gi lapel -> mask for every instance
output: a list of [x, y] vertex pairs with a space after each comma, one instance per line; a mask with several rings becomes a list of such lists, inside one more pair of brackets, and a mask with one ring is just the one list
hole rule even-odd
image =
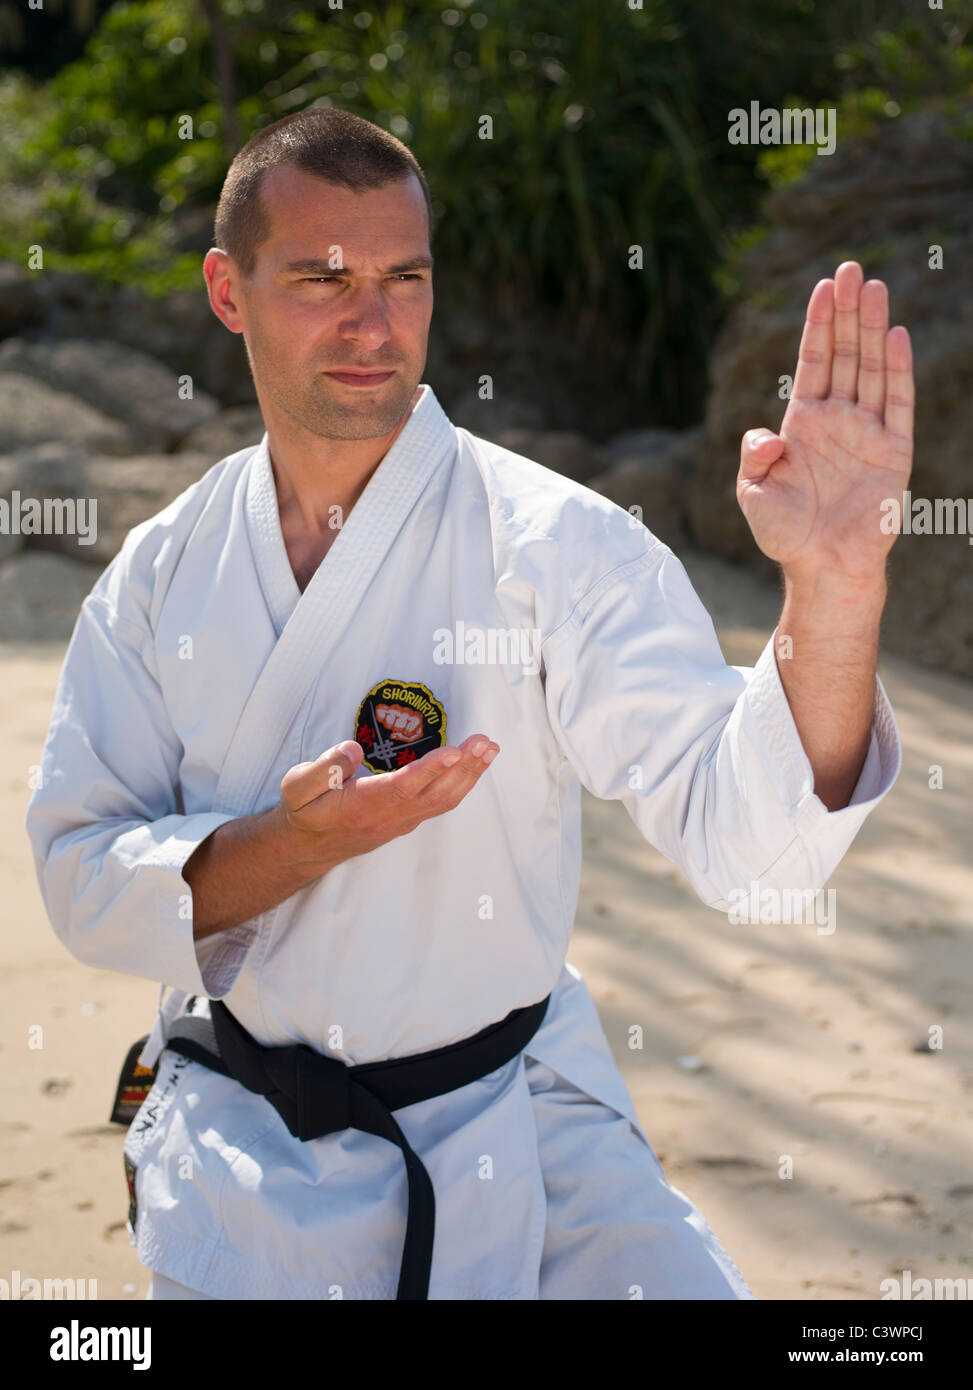
[[[212, 808], [238, 816], [250, 814], [291, 724], [336, 640], [342, 634], [409, 514], [439, 466], [452, 455], [455, 448], [454, 428], [427, 384], [409, 420], [370, 479], [303, 595], [293, 608], [247, 702], [226, 755]], [[252, 495], [248, 484], [247, 507], [256, 506], [255, 558], [274, 621], [283, 615], [293, 597], [272, 556], [260, 556], [261, 545], [282, 545], [278, 521], [275, 535], [266, 509], [277, 504], [273, 486], [267, 495], [266, 476], [256, 479]], [[265, 448], [257, 449], [249, 467], [270, 466]]]

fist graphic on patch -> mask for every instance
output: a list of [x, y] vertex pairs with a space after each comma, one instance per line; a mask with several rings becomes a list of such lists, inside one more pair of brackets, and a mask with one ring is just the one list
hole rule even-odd
[[427, 686], [420, 682], [388, 678], [375, 684], [363, 698], [355, 718], [356, 740], [363, 749], [363, 765], [375, 773], [394, 772], [446, 743], [446, 714], [444, 705]]
[[376, 703], [375, 714], [378, 721], [399, 742], [411, 743], [421, 737], [423, 732], [423, 719], [421, 714], [405, 705], [393, 703]]

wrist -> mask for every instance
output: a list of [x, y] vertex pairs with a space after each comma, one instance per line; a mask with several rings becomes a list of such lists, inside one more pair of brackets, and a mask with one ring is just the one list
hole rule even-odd
[[326, 837], [322, 832], [306, 830], [295, 824], [284, 803], [280, 802], [265, 814], [268, 845], [275, 859], [291, 877], [300, 877], [305, 883], [309, 883], [334, 867], [338, 860], [324, 851], [322, 843]]
[[813, 615], [813, 620], [824, 628], [877, 625], [881, 618], [888, 592], [885, 568], [870, 575], [852, 578], [827, 570], [811, 572], [794, 572], [783, 569], [784, 605], [803, 615]]

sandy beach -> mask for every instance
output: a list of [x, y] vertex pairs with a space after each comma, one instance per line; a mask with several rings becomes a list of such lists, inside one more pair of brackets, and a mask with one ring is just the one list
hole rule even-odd
[[[579, 911], [569, 959], [584, 975], [647, 1134], [673, 1182], [702, 1209], [760, 1300], [878, 1299], [881, 1281], [908, 1269], [914, 1278], [973, 1278], [973, 1031], [968, 1004], [973, 962], [973, 685], [888, 656], [879, 667], [904, 739], [904, 764], [898, 783], [867, 823], [833, 878], [837, 927], [824, 935], [813, 925], [734, 925], [699, 902], [676, 870], [643, 840], [621, 806], [585, 797], [585, 858]], [[100, 1299], [144, 1297], [150, 1278], [128, 1243], [121, 1129], [107, 1122], [118, 1071], [128, 1045], [152, 1025], [159, 985], [86, 967], [71, 958], [52, 933], [39, 896], [23, 824], [32, 766], [38, 763], [64, 647], [38, 644], [0, 647], [4, 700], [0, 709], [0, 873], [4, 902], [0, 941], [0, 1276], [95, 1278]], [[772, 631], [778, 607], [774, 590], [746, 573], [688, 551], [681, 556], [715, 621], [728, 662], [751, 665]], [[942, 767], [942, 787], [929, 786], [932, 766]], [[629, 1047], [636, 1025], [642, 1030], [642, 1049]]]

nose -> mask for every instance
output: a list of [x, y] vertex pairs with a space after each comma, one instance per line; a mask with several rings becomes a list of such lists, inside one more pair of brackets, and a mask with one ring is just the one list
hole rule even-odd
[[378, 288], [359, 287], [351, 304], [346, 298], [345, 305], [348, 311], [340, 326], [341, 336], [347, 340], [356, 342], [374, 351], [381, 346], [390, 338], [389, 322], [381, 292]]

